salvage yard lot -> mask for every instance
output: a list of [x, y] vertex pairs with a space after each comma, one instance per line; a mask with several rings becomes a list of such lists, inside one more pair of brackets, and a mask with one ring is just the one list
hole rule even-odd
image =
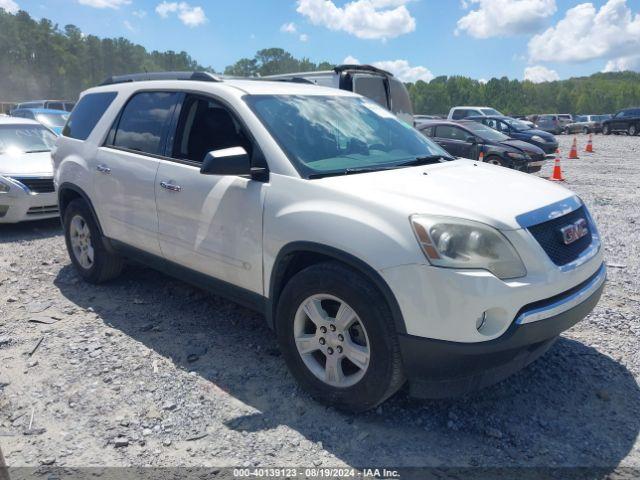
[[[362, 415], [346, 415], [315, 403], [299, 390], [277, 351], [275, 339], [260, 316], [173, 279], [141, 267], [131, 267], [115, 282], [95, 288], [81, 282], [71, 267], [57, 221], [0, 227], [0, 445], [9, 466], [55, 466], [358, 466], [595, 466], [612, 469], [619, 465], [640, 467], [640, 227], [640, 137], [594, 136], [595, 154], [583, 153], [587, 137], [579, 136], [580, 160], [562, 160], [567, 184], [589, 205], [604, 239], [610, 278], [601, 302], [590, 316], [560, 339], [548, 354], [528, 368], [500, 384], [457, 400], [416, 402], [401, 392], [375, 411]], [[560, 136], [561, 148], [566, 158], [572, 137]], [[549, 177], [552, 165], [547, 165], [542, 174]]]

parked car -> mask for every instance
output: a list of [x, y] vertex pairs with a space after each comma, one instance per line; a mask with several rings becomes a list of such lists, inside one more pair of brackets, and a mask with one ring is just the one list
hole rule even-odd
[[486, 117], [468, 117], [467, 120], [471, 120], [479, 122], [504, 134], [514, 139], [523, 141], [534, 145], [543, 150], [546, 155], [553, 155], [556, 151], [558, 147], [558, 141], [553, 135], [547, 132], [529, 127], [530, 122], [525, 122], [504, 116], [488, 116]]
[[11, 112], [10, 111], [16, 107], [16, 104], [12, 102], [0, 102], [0, 114], [7, 115]]
[[625, 109], [618, 112], [611, 118], [602, 122], [602, 133], [606, 135], [613, 133], [626, 133], [631, 136], [637, 135], [640, 131], [640, 108], [628, 108], [630, 109]]
[[564, 127], [574, 122], [573, 116], [570, 114], [557, 114], [557, 116], [561, 126]]
[[564, 127], [558, 116], [554, 114], [544, 114], [542, 115], [538, 115], [535, 122], [539, 130], [540, 130], [557, 135], [564, 133]]
[[0, 118], [0, 223], [15, 223], [23, 221], [44, 219], [58, 216], [57, 196], [54, 190], [53, 173], [50, 152], [55, 142], [56, 137], [51, 131], [35, 121], [19, 118], [5, 116]]
[[33, 101], [23, 102], [17, 104], [16, 109], [38, 109], [59, 110], [68, 112], [72, 111], [75, 105], [75, 102], [68, 101], [54, 100], [37, 100]]
[[58, 110], [42, 109], [14, 109], [11, 114], [12, 116], [36, 120], [49, 128], [58, 135], [60, 135], [65, 124], [69, 116], [68, 112]]
[[432, 139], [451, 155], [458, 158], [477, 159], [482, 151], [486, 163], [502, 166], [525, 172], [533, 173], [539, 171], [544, 164], [546, 156], [543, 150], [529, 143], [512, 139], [506, 135], [473, 120], [465, 120], [454, 122], [445, 120], [441, 121], [433, 121], [421, 124], [416, 127], [420, 132]]
[[581, 115], [575, 117], [575, 121], [565, 126], [565, 133], [569, 134], [580, 133], [588, 134], [591, 133], [600, 133], [602, 130], [602, 122], [611, 117], [608, 115]]
[[291, 81], [295, 82], [306, 81], [316, 85], [346, 90], [360, 94], [373, 100], [383, 107], [391, 111], [402, 120], [407, 123], [413, 125], [413, 108], [408, 92], [403, 82], [394, 77], [391, 73], [369, 65], [355, 65], [348, 64], [336, 66], [333, 70], [275, 75], [262, 77], [266, 80]]
[[[547, 352], [560, 333], [577, 323], [593, 309], [601, 294], [606, 274], [598, 231], [583, 201], [565, 187], [504, 168], [467, 160], [452, 160], [442, 148], [371, 100], [350, 92], [305, 84], [224, 79], [208, 74], [155, 74], [155, 81], [136, 81], [149, 76], [123, 76], [83, 93], [52, 153], [67, 247], [75, 270], [90, 284], [117, 278], [127, 258], [145, 262], [262, 312], [275, 333], [285, 362], [302, 387], [320, 401], [355, 412], [374, 408], [408, 381], [412, 395], [434, 397], [456, 395], [500, 381]], [[473, 121], [469, 125], [499, 134]]]
[[414, 126], [420, 123], [425, 121], [441, 119], [443, 117], [441, 117], [437, 115], [414, 115], [413, 118], [414, 122]]
[[451, 108], [447, 118], [449, 120], [458, 120], [466, 118], [472, 116], [484, 116], [495, 115], [502, 116], [503, 114], [494, 109], [490, 107], [468, 106], [459, 106]]

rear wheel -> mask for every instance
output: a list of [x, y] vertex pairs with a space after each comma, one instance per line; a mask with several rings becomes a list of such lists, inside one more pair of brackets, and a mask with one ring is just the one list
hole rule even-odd
[[603, 124], [602, 131], [603, 135], [609, 135], [611, 134], [611, 130], [609, 125], [605, 124], [604, 126]]
[[352, 269], [335, 262], [328, 262], [309, 267], [294, 276], [285, 287], [279, 300], [276, 323], [278, 341], [285, 360], [291, 372], [304, 389], [320, 402], [350, 411], [364, 411], [375, 407], [397, 391], [404, 382], [397, 337], [389, 308], [377, 290], [368, 280]]
[[634, 136], [638, 134], [638, 127], [634, 124], [633, 124], [629, 126], [628, 131], [628, 135], [630, 136]]
[[585, 135], [590, 133], [590, 130], [586, 127], [584, 127], [583, 130], [583, 134], [585, 134]]
[[64, 212], [65, 242], [72, 262], [78, 273], [87, 281], [91, 283], [102, 283], [117, 277], [121, 273], [124, 263], [122, 258], [113, 253], [109, 252], [105, 246], [103, 237], [90, 209], [83, 199], [75, 199], [67, 206]]

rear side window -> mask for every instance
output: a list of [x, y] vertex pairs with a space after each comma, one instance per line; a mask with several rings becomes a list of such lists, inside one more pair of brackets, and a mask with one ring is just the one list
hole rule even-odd
[[117, 95], [115, 92], [100, 93], [88, 94], [83, 97], [71, 114], [68, 121], [63, 130], [62, 135], [71, 138], [79, 140], [86, 140], [93, 130], [98, 122]]
[[446, 125], [437, 126], [436, 133], [436, 137], [440, 138], [456, 140], [464, 140], [470, 135], [463, 130], [457, 127]]
[[163, 146], [162, 142], [172, 113], [177, 101], [178, 94], [170, 92], [144, 92], [135, 95], [130, 99], [121, 114], [111, 146], [139, 152], [157, 155], [163, 154]]
[[465, 118], [469, 115], [468, 110], [464, 109], [457, 109], [453, 111], [452, 119], [456, 120]]
[[369, 98], [385, 108], [388, 108], [386, 89], [384, 83], [384, 79], [378, 76], [356, 75], [354, 79], [354, 92]]
[[56, 110], [64, 110], [64, 104], [61, 102], [48, 102], [46, 106], [46, 108]]

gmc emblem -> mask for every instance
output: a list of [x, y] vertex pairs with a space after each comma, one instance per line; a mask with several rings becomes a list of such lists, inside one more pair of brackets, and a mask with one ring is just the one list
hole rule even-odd
[[567, 245], [571, 244], [589, 234], [589, 230], [587, 221], [583, 218], [581, 218], [575, 222], [560, 229], [560, 233], [561, 233], [564, 244]]

